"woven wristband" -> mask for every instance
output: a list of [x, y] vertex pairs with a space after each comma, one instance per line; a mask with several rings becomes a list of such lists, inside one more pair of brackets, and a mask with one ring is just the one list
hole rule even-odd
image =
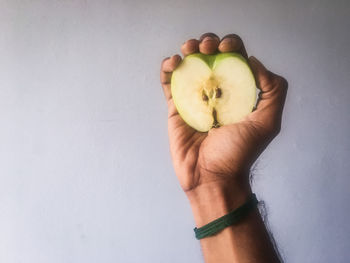
[[241, 206], [229, 213], [199, 228], [194, 228], [195, 235], [198, 240], [206, 237], [214, 235], [222, 230], [227, 227], [237, 223], [245, 216], [249, 213], [249, 211], [256, 207], [256, 206], [258, 202], [256, 197], [254, 193], [253, 193], [246, 202]]

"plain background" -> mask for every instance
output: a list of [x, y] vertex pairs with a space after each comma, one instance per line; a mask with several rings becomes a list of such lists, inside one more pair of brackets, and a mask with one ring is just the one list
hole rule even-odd
[[188, 38], [197, 38], [204, 32], [215, 32], [221, 37], [229, 33], [237, 33], [244, 39], [249, 54], [261, 59], [269, 69], [286, 77], [289, 82], [289, 92], [286, 104], [282, 131], [261, 157], [256, 167], [254, 185], [258, 198], [265, 201], [269, 215], [269, 224], [286, 262], [307, 263], [350, 262], [349, 194], [350, 146], [350, 110], [349, 1], [280, 1], [274, 0], [206, 1], [163, 1], [15, 0], [0, 0], [0, 263], [139, 262], [202, 262], [200, 247], [193, 233], [194, 224], [190, 208], [174, 174], [169, 154], [165, 102], [159, 82], [160, 61], [165, 57], [179, 52], [181, 44]]

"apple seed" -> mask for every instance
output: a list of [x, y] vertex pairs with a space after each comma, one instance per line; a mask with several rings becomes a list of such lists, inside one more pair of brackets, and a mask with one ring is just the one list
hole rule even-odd
[[207, 95], [203, 92], [202, 97], [203, 101], [208, 101], [208, 99], [209, 99]]
[[222, 90], [221, 89], [217, 87], [215, 90], [215, 96], [216, 98], [220, 98], [222, 94]]

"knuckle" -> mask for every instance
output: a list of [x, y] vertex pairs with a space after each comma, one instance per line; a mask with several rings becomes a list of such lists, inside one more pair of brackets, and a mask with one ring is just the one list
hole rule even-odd
[[276, 75], [270, 71], [268, 70], [267, 70], [264, 75], [267, 81], [269, 81], [271, 84], [274, 80], [275, 82], [276, 76]]
[[169, 58], [170, 60], [170, 57], [166, 57], [162, 60], [162, 64], [166, 63], [164, 62], [167, 61]]
[[275, 136], [276, 136], [280, 133], [281, 129], [281, 125], [279, 124], [280, 125], [275, 125], [275, 128], [274, 126], [272, 134]]
[[261, 77], [260, 84], [261, 86], [272, 87], [274, 86], [274, 80], [273, 76], [271, 72], [266, 72], [266, 74], [263, 74]]
[[273, 138], [279, 134], [281, 130], [281, 121], [279, 120], [271, 119], [269, 122], [265, 123], [265, 130], [267, 134], [268, 137]]
[[288, 81], [283, 77], [279, 77], [279, 81], [280, 87], [284, 88], [285, 89], [289, 88], [288, 87]]
[[273, 138], [277, 136], [280, 133], [281, 129], [281, 125], [274, 125], [276, 124], [272, 125], [268, 128], [268, 131], [269, 137]]
[[276, 86], [282, 89], [287, 89], [288, 87], [288, 83], [286, 79], [284, 77], [274, 74], [273, 83]]
[[161, 63], [161, 70], [163, 70], [165, 62], [169, 59], [171, 58], [169, 57], [167, 57], [163, 59]]

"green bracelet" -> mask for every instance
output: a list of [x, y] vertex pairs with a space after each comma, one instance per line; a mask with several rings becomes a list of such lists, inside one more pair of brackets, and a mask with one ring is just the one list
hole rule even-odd
[[245, 216], [247, 215], [249, 211], [253, 209], [257, 204], [258, 202], [256, 197], [254, 193], [253, 193], [246, 202], [241, 206], [229, 213], [199, 228], [194, 228], [195, 235], [198, 240], [206, 237], [214, 235], [222, 230], [227, 227], [237, 223]]

